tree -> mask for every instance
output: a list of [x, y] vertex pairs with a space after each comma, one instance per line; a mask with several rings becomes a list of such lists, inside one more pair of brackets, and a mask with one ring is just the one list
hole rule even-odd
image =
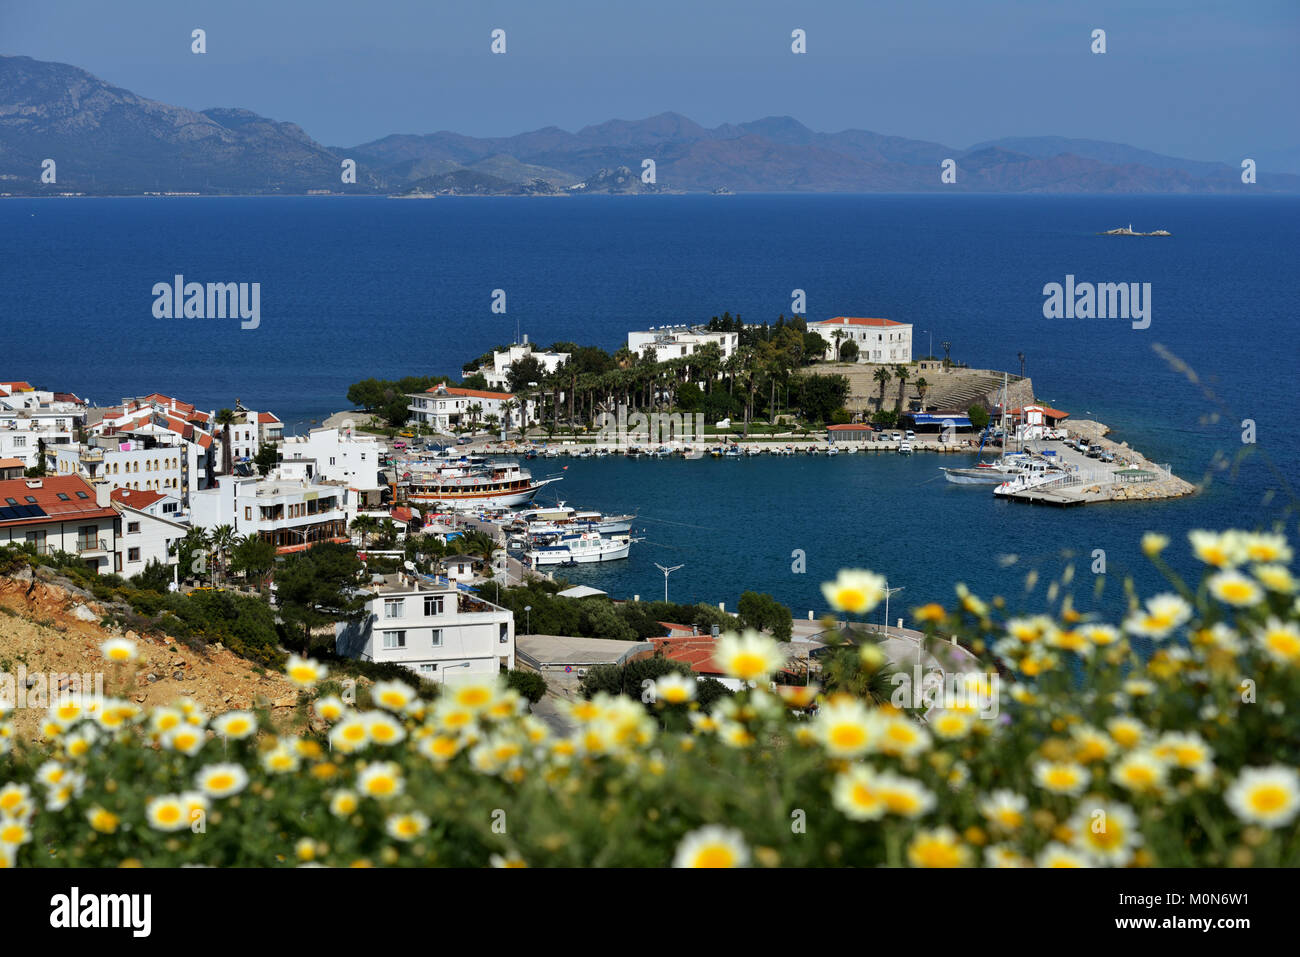
[[821, 422], [829, 421], [836, 410], [844, 405], [850, 392], [850, 383], [844, 375], [803, 375], [800, 381], [801, 388], [800, 405], [804, 417], [810, 421]]
[[360, 619], [366, 606], [366, 596], [356, 591], [361, 565], [355, 554], [348, 546], [327, 541], [290, 557], [276, 573], [276, 592], [286, 631], [300, 635], [303, 654], [310, 654], [312, 630], [334, 622]]
[[899, 381], [899, 397], [896, 405], [896, 409], [900, 414], [903, 410], [903, 405], [905, 394], [906, 385], [909, 378], [909, 372], [907, 368], [901, 364], [894, 367], [894, 375]]
[[977, 431], [981, 431], [987, 427], [989, 423], [990, 417], [989, 411], [981, 405], [974, 404], [967, 408], [967, 415], [973, 427]]
[[879, 384], [879, 391], [878, 410], [884, 411], [884, 395], [885, 387], [892, 378], [891, 374], [887, 368], [882, 366], [876, 369], [873, 375], [873, 379]]
[[536, 704], [546, 694], [547, 684], [543, 676], [535, 672], [522, 670], [508, 670], [505, 676], [506, 687], [516, 691], [532, 704]]
[[170, 552], [177, 557], [180, 577], [184, 579], [192, 579], [200, 581], [211, 580], [212, 574], [212, 566], [210, 560], [210, 537], [205, 529], [197, 527], [191, 529], [185, 536], [172, 544]]
[[156, 559], [150, 559], [143, 570], [131, 579], [132, 583], [138, 588], [163, 593], [167, 592], [173, 579], [173, 574], [170, 566]]
[[860, 352], [859, 345], [850, 339], [842, 344], [839, 351], [839, 357], [841, 361], [856, 361]]
[[914, 384], [918, 391], [921, 402], [921, 411], [925, 411], [925, 396], [930, 386], [928, 382], [923, 376], [916, 380]]
[[271, 442], [261, 444], [254, 459], [259, 475], [264, 477], [279, 463], [279, 453], [278, 444]]
[[830, 651], [822, 663], [822, 680], [824, 689], [828, 695], [837, 692], [850, 694], [868, 704], [881, 705], [890, 701], [894, 686], [890, 679], [891, 672], [887, 669], [874, 669], [865, 664], [859, 648], [855, 646], [846, 646]]
[[38, 478], [47, 476], [46, 445], [44, 438], [38, 438], [37, 443], [37, 449], [36, 464], [25, 471], [25, 476], [29, 478]]
[[243, 575], [246, 582], [255, 578], [261, 585], [263, 578], [275, 567], [276, 549], [271, 543], [255, 535], [251, 535], [243, 538], [233, 549], [230, 566], [231, 571]]
[[225, 582], [227, 560], [238, 539], [234, 527], [228, 524], [224, 524], [212, 528], [210, 535], [210, 544], [220, 569], [222, 581]]
[[840, 361], [845, 333], [843, 330], [837, 329], [831, 335], [834, 341], [835, 355], [835, 360]]
[[769, 630], [778, 641], [788, 641], [792, 633], [792, 621], [790, 609], [776, 601], [771, 595], [746, 590], [740, 597], [738, 608], [739, 625], [743, 628], [750, 628], [758, 630]]
[[507, 372], [507, 382], [509, 391], [513, 393], [521, 392], [527, 389], [530, 383], [539, 383], [543, 381], [545, 371], [540, 361], [530, 353], [513, 362]]
[[233, 463], [231, 443], [231, 425], [235, 423], [237, 418], [236, 412], [228, 408], [222, 408], [216, 414], [214, 423], [222, 428], [222, 474], [230, 475], [233, 470]]

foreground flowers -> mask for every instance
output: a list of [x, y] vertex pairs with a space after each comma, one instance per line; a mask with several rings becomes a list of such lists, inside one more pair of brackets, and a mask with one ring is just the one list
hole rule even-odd
[[[147, 710], [128, 699], [71, 696], [54, 702], [41, 721], [43, 744], [16, 740], [0, 704], [0, 865], [115, 866], [128, 862], [167, 866], [582, 865], [716, 867], [834, 865], [1049, 867], [1300, 865], [1295, 829], [1300, 812], [1300, 621], [1285, 539], [1272, 533], [1206, 533], [1192, 543], [1206, 568], [1203, 582], [1139, 601], [1116, 623], [1076, 612], [1069, 601], [1008, 616], [997, 597], [985, 602], [959, 587], [957, 608], [927, 610], [922, 622], [971, 648], [986, 640], [997, 663], [967, 657], [943, 704], [891, 703], [877, 689], [855, 696], [828, 670], [821, 684], [777, 685], [787, 657], [772, 637], [752, 631], [718, 640], [716, 662], [745, 689], [707, 704], [694, 676], [661, 674], [635, 698], [602, 693], [566, 702], [555, 725], [530, 714], [519, 694], [483, 678], [435, 687], [411, 678], [359, 684], [356, 702], [314, 692], [325, 670], [307, 658], [289, 658], [285, 671], [303, 691], [303, 708], [208, 715], [190, 699]], [[885, 584], [867, 572], [847, 572], [831, 584], [838, 609], [868, 608]], [[881, 648], [869, 642], [843, 658], [874, 679], [889, 677]], [[1147, 552], [1161, 564], [1171, 547], [1163, 538], [1148, 538]]]

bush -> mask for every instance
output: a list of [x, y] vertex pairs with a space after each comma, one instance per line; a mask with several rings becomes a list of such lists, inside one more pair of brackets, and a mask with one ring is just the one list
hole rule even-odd
[[[1288, 545], [1281, 535], [1205, 535], [1199, 553], [1225, 564], [1189, 586], [1165, 569], [1157, 538], [1143, 544], [1170, 581], [1170, 592], [1134, 604], [1119, 622], [1086, 620], [1071, 608], [1068, 580], [1059, 580], [1037, 614], [1014, 617], [960, 588], [952, 607], [926, 606], [918, 616], [931, 635], [954, 635], [980, 658], [954, 657], [938, 693], [897, 685], [883, 704], [851, 694], [816, 695], [817, 688], [766, 686], [779, 661], [771, 639], [729, 643], [718, 656], [753, 687], [713, 703], [628, 700], [597, 692], [570, 712], [577, 729], [563, 741], [501, 694], [503, 684], [457, 685], [438, 706], [392, 712], [405, 734], [356, 749], [343, 734], [303, 732], [299, 712], [259, 713], [260, 737], [206, 741], [192, 757], [150, 732], [151, 717], [129, 699], [113, 699], [49, 732], [56, 740], [34, 743], [5, 724], [0, 733], [0, 780], [33, 790], [15, 819], [29, 831], [27, 842], [0, 844], [7, 863], [31, 866], [295, 866], [299, 863], [482, 866], [491, 862], [562, 866], [661, 866], [696, 863], [687, 852], [713, 828], [726, 829], [717, 849], [764, 866], [958, 866], [962, 865], [1283, 867], [1300, 864], [1295, 825], [1300, 808], [1300, 623]], [[238, 796], [195, 798], [203, 770], [217, 763], [237, 763], [249, 780]], [[354, 810], [332, 814], [331, 800], [377, 773], [401, 778], [382, 800], [362, 794]], [[653, 660], [588, 672], [635, 686], [672, 664]], [[262, 759], [279, 742], [302, 766], [284, 773]], [[182, 826], [170, 828], [150, 816], [149, 807], [175, 800]], [[205, 834], [184, 826], [189, 801], [212, 812]], [[875, 646], [861, 647], [851, 673], [880, 669]], [[81, 784], [61, 792], [48, 773], [59, 768]], [[857, 595], [875, 592], [874, 576], [858, 575]], [[501, 830], [495, 808], [524, 826]], [[344, 727], [377, 719], [349, 712]], [[931, 653], [960, 655], [940, 641]], [[797, 809], [808, 829], [790, 828]], [[85, 745], [65, 748], [67, 734]]]
[[536, 704], [546, 694], [547, 684], [543, 676], [535, 672], [522, 670], [512, 670], [505, 673], [505, 685], [519, 693], [531, 703]]

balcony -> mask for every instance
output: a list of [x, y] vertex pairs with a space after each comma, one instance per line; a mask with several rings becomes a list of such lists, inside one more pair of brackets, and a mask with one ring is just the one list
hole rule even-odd
[[107, 555], [109, 551], [106, 539], [81, 539], [79, 538], [77, 542], [77, 553], [81, 556], [94, 556]]

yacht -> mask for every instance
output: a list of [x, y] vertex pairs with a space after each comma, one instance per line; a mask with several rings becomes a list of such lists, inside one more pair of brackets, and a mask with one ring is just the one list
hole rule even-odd
[[585, 532], [578, 535], [562, 538], [554, 544], [534, 546], [525, 552], [525, 556], [536, 566], [577, 564], [627, 559], [630, 549], [631, 539], [608, 539], [595, 532]]
[[413, 462], [409, 467], [399, 466], [396, 492], [398, 498], [414, 504], [439, 504], [457, 506], [503, 505], [512, 506], [528, 503], [544, 487], [560, 480], [560, 478], [534, 479], [530, 472], [511, 462], [482, 466], [467, 464], [427, 465]]

